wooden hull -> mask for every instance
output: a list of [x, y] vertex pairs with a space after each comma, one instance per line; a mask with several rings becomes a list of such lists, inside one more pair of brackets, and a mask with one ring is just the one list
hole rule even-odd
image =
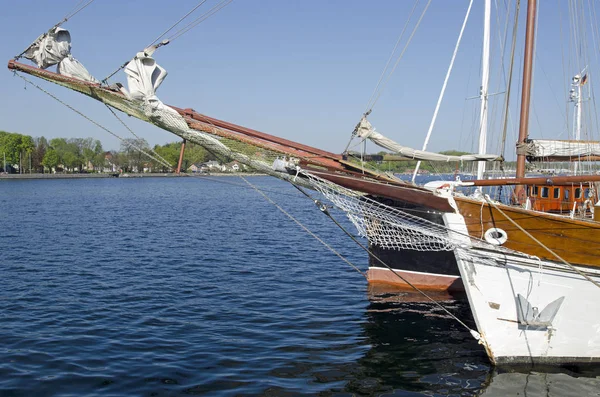
[[[600, 267], [600, 223], [589, 220], [572, 219], [558, 215], [526, 210], [520, 208], [503, 205], [499, 205], [503, 212], [520, 226], [526, 230], [534, 237], [569, 263], [592, 267]], [[496, 228], [504, 230], [507, 234], [507, 240], [503, 247], [535, 257], [556, 261], [557, 259], [518, 228], [496, 209], [486, 203], [468, 198], [456, 198], [456, 204], [460, 214], [464, 217], [469, 235], [474, 238], [481, 239], [489, 229]]]

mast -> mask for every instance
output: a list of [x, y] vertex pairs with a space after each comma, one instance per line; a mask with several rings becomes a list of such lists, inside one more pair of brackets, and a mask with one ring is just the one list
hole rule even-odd
[[[575, 115], [574, 126], [574, 134], [575, 140], [579, 141], [581, 138], [581, 118], [582, 114], [581, 101], [581, 87], [583, 82], [582, 79], [581, 74], [576, 74], [572, 79], [572, 87], [570, 91], [570, 101], [574, 103], [574, 110]], [[574, 162], [574, 174], [577, 175], [579, 162]]]
[[[537, 0], [529, 0], [527, 11], [526, 36], [524, 58], [522, 93], [519, 130], [519, 136], [517, 144], [517, 157], [516, 178], [523, 178], [525, 175], [525, 169], [526, 155], [524, 150], [518, 149], [523, 146], [528, 137], [528, 128], [531, 94], [532, 71], [534, 46], [534, 40]], [[519, 204], [524, 203], [524, 188], [522, 184], [515, 187], [515, 195]]]
[[[485, 154], [487, 150], [487, 136], [488, 114], [488, 93], [489, 79], [490, 35], [491, 1], [492, 0], [485, 0], [484, 19], [483, 45], [482, 48], [482, 80], [480, 92], [481, 105], [480, 118], [479, 154]], [[478, 162], [477, 179], [481, 180], [485, 171], [485, 162]]]

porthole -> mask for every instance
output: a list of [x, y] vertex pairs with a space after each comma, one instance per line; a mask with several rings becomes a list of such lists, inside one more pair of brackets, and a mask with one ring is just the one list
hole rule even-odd
[[506, 242], [508, 237], [506, 232], [504, 230], [497, 228], [490, 228], [485, 232], [484, 237], [487, 242], [494, 245], [502, 245]]

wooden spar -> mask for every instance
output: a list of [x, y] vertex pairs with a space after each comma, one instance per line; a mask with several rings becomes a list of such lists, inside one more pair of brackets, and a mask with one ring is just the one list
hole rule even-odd
[[[343, 160], [342, 156], [254, 130], [200, 114], [190, 109], [185, 110], [174, 106], [169, 106], [183, 116], [190, 128], [216, 135], [226, 137], [253, 145], [285, 155], [289, 155], [303, 159], [318, 166], [323, 166], [343, 172], [349, 169], [355, 170], [357, 166]], [[46, 70], [10, 60], [7, 65], [9, 69], [23, 72], [41, 78], [77, 91], [105, 103], [105, 97], [109, 97], [126, 104], [130, 102], [121, 91], [102, 86], [97, 83], [86, 82], [75, 78], [65, 76]], [[123, 107], [116, 106], [116, 108], [129, 114], [132, 110], [136, 111], [135, 117], [148, 121], [135, 107], [127, 105]], [[380, 173], [367, 170], [360, 171], [376, 179], [391, 181], [392, 179]]]
[[214, 118], [196, 112], [192, 109], [183, 109], [173, 106], [167, 105], [183, 116], [219, 127], [240, 133], [252, 137], [258, 138], [270, 142], [300, 150], [319, 156], [335, 160], [341, 160], [343, 156], [305, 145], [289, 140], [281, 138], [255, 130]]
[[[527, 14], [526, 35], [526, 39], [524, 56], [523, 79], [519, 131], [518, 146], [524, 145], [528, 136], [528, 129], [531, 93], [532, 72], [535, 28], [536, 10], [536, 0], [529, 0]], [[517, 157], [516, 178], [522, 178], [525, 176], [526, 154], [517, 149]], [[519, 203], [524, 202], [524, 189], [522, 185], [518, 185], [515, 189], [515, 195]]]
[[514, 185], [521, 185], [525, 184], [530, 185], [567, 185], [590, 182], [596, 182], [600, 181], [600, 175], [577, 175], [575, 176], [560, 176], [538, 177], [526, 177], [518, 178], [478, 180], [469, 180], [461, 181], [467, 186], [491, 186]]
[[330, 172], [322, 170], [315, 170], [311, 169], [310, 173], [324, 179], [349, 189], [369, 194], [375, 196], [386, 198], [424, 207], [442, 212], [453, 212], [454, 208], [449, 203], [447, 198], [434, 195], [427, 189], [410, 186], [407, 185], [403, 186], [387, 184], [376, 181], [371, 181], [353, 176]]
[[183, 139], [181, 147], [180, 154], [177, 167], [176, 173], [179, 175], [181, 170], [182, 160], [183, 160], [185, 147], [186, 141], [187, 140]]

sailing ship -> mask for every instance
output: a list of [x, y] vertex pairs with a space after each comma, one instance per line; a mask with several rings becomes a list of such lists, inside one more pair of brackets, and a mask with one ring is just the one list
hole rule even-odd
[[[536, 0], [529, 0], [528, 10], [519, 141], [517, 145], [517, 174], [515, 178], [434, 183], [423, 186], [401, 180], [394, 176], [368, 169], [347, 154], [332, 153], [207, 116], [192, 109], [166, 105], [155, 95], [167, 72], [155, 62], [153, 54], [164, 42], [147, 47], [124, 65], [128, 87], [96, 80], [70, 53], [70, 34], [57, 25], [39, 38], [20, 55], [33, 61], [35, 66], [26, 65], [13, 58], [8, 64], [10, 70], [31, 75], [82, 93], [126, 114], [151, 123], [212, 152], [293, 184], [317, 190], [349, 217], [361, 235], [368, 238], [370, 250], [370, 281], [403, 284], [417, 288], [446, 289], [464, 287], [478, 330], [472, 333], [485, 348], [493, 364], [579, 363], [600, 361], [600, 312], [597, 307], [600, 296], [600, 212], [590, 205], [579, 216], [561, 214], [564, 209], [550, 205], [569, 195], [569, 206], [578, 204], [587, 190], [589, 203], [597, 199], [599, 175], [576, 175], [530, 179], [525, 176], [526, 157], [536, 157], [532, 150], [543, 146], [529, 140], [527, 130], [530, 95]], [[369, 139], [401, 155], [415, 159], [453, 161], [498, 161], [498, 156], [484, 153], [460, 156], [449, 156], [405, 148], [374, 131], [365, 114], [353, 132], [361, 140]], [[514, 203], [496, 201], [478, 189], [474, 195], [465, 196], [458, 188], [515, 185]], [[599, 156], [592, 150], [578, 156]], [[57, 64], [57, 73], [46, 69]]]

